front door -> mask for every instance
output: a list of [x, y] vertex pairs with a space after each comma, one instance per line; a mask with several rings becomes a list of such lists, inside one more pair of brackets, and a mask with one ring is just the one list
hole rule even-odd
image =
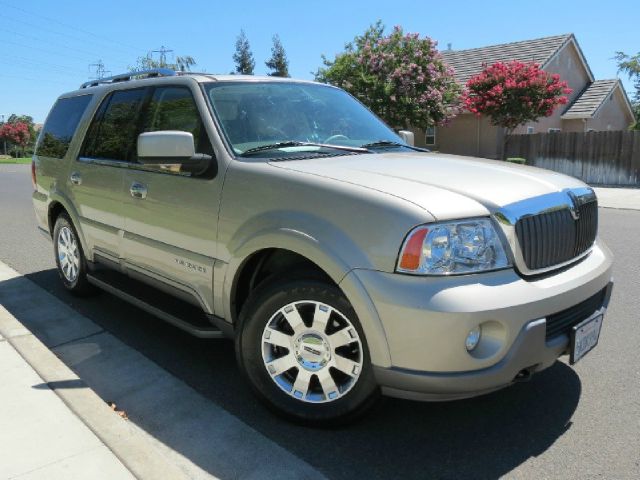
[[[179, 165], [145, 166], [132, 163], [125, 176], [125, 187], [129, 192], [125, 206], [125, 229], [123, 247], [127, 270], [153, 279], [189, 295], [207, 311], [213, 312], [212, 296], [213, 266], [216, 256], [216, 239], [218, 210], [222, 186], [222, 175], [217, 175], [214, 168], [196, 176], [182, 172]], [[193, 134], [196, 152], [213, 156], [213, 150], [191, 89], [187, 85], [155, 87], [141, 122], [140, 132], [168, 130], [186, 131]]]

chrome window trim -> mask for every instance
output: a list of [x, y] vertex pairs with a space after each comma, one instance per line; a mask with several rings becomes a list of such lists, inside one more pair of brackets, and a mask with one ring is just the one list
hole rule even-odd
[[565, 262], [540, 269], [532, 270], [527, 267], [516, 233], [516, 224], [522, 218], [533, 216], [553, 211], [565, 209], [569, 210], [575, 219], [575, 209], [579, 206], [597, 200], [595, 193], [590, 187], [580, 187], [568, 189], [539, 196], [512, 203], [498, 209], [492, 215], [503, 232], [513, 256], [514, 265], [520, 273], [526, 276], [538, 275], [562, 268], [579, 261], [591, 253], [593, 245], [581, 254]]

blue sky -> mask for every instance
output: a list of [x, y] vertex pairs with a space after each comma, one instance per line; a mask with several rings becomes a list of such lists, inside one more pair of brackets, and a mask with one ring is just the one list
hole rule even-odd
[[[342, 49], [344, 44], [379, 19], [389, 28], [397, 24], [409, 31], [427, 35], [438, 41], [442, 50], [451, 42], [454, 49], [470, 48], [571, 32], [575, 34], [597, 79], [617, 77], [616, 65], [612, 58], [616, 50], [637, 54], [637, 21], [640, 16], [639, 0], [598, 2], [537, 0], [525, 2], [409, 1], [370, 0], [365, 2], [324, 0], [320, 2], [283, 1], [185, 1], [110, 0], [105, 2], [24, 0], [0, 0], [0, 115], [15, 113], [32, 115], [37, 122], [42, 122], [56, 97], [62, 92], [72, 90], [92, 75], [89, 65], [101, 60], [112, 73], [121, 73], [139, 57], [164, 45], [178, 55], [192, 55], [198, 62], [196, 70], [228, 74], [233, 68], [232, 56], [236, 37], [242, 27], [249, 38], [256, 61], [256, 74], [265, 73], [264, 61], [270, 56], [271, 36], [278, 33], [288, 54], [291, 76], [308, 79], [321, 63], [322, 53], [331, 57]], [[627, 92], [632, 95], [631, 83], [624, 77]]]

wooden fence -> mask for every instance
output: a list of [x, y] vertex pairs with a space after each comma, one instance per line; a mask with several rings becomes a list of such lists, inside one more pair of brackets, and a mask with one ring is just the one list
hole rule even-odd
[[640, 131], [602, 131], [604, 132], [552, 133], [521, 135], [515, 135], [510, 138], [506, 149], [508, 157], [519, 157], [526, 158], [526, 164], [549, 169], [576, 177], [590, 184], [640, 186]]

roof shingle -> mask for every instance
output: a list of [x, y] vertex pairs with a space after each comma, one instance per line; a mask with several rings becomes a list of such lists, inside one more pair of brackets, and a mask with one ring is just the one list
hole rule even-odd
[[568, 108], [561, 118], [589, 118], [593, 117], [598, 109], [617, 85], [618, 79], [609, 79], [607, 80], [597, 80], [590, 84], [576, 99]]
[[530, 40], [463, 50], [446, 50], [441, 52], [445, 62], [454, 68], [456, 80], [464, 85], [470, 77], [481, 72], [485, 65], [490, 65], [499, 61], [504, 62], [515, 60], [523, 62], [535, 62], [544, 66], [567, 41], [572, 38], [572, 34], [560, 35]]

